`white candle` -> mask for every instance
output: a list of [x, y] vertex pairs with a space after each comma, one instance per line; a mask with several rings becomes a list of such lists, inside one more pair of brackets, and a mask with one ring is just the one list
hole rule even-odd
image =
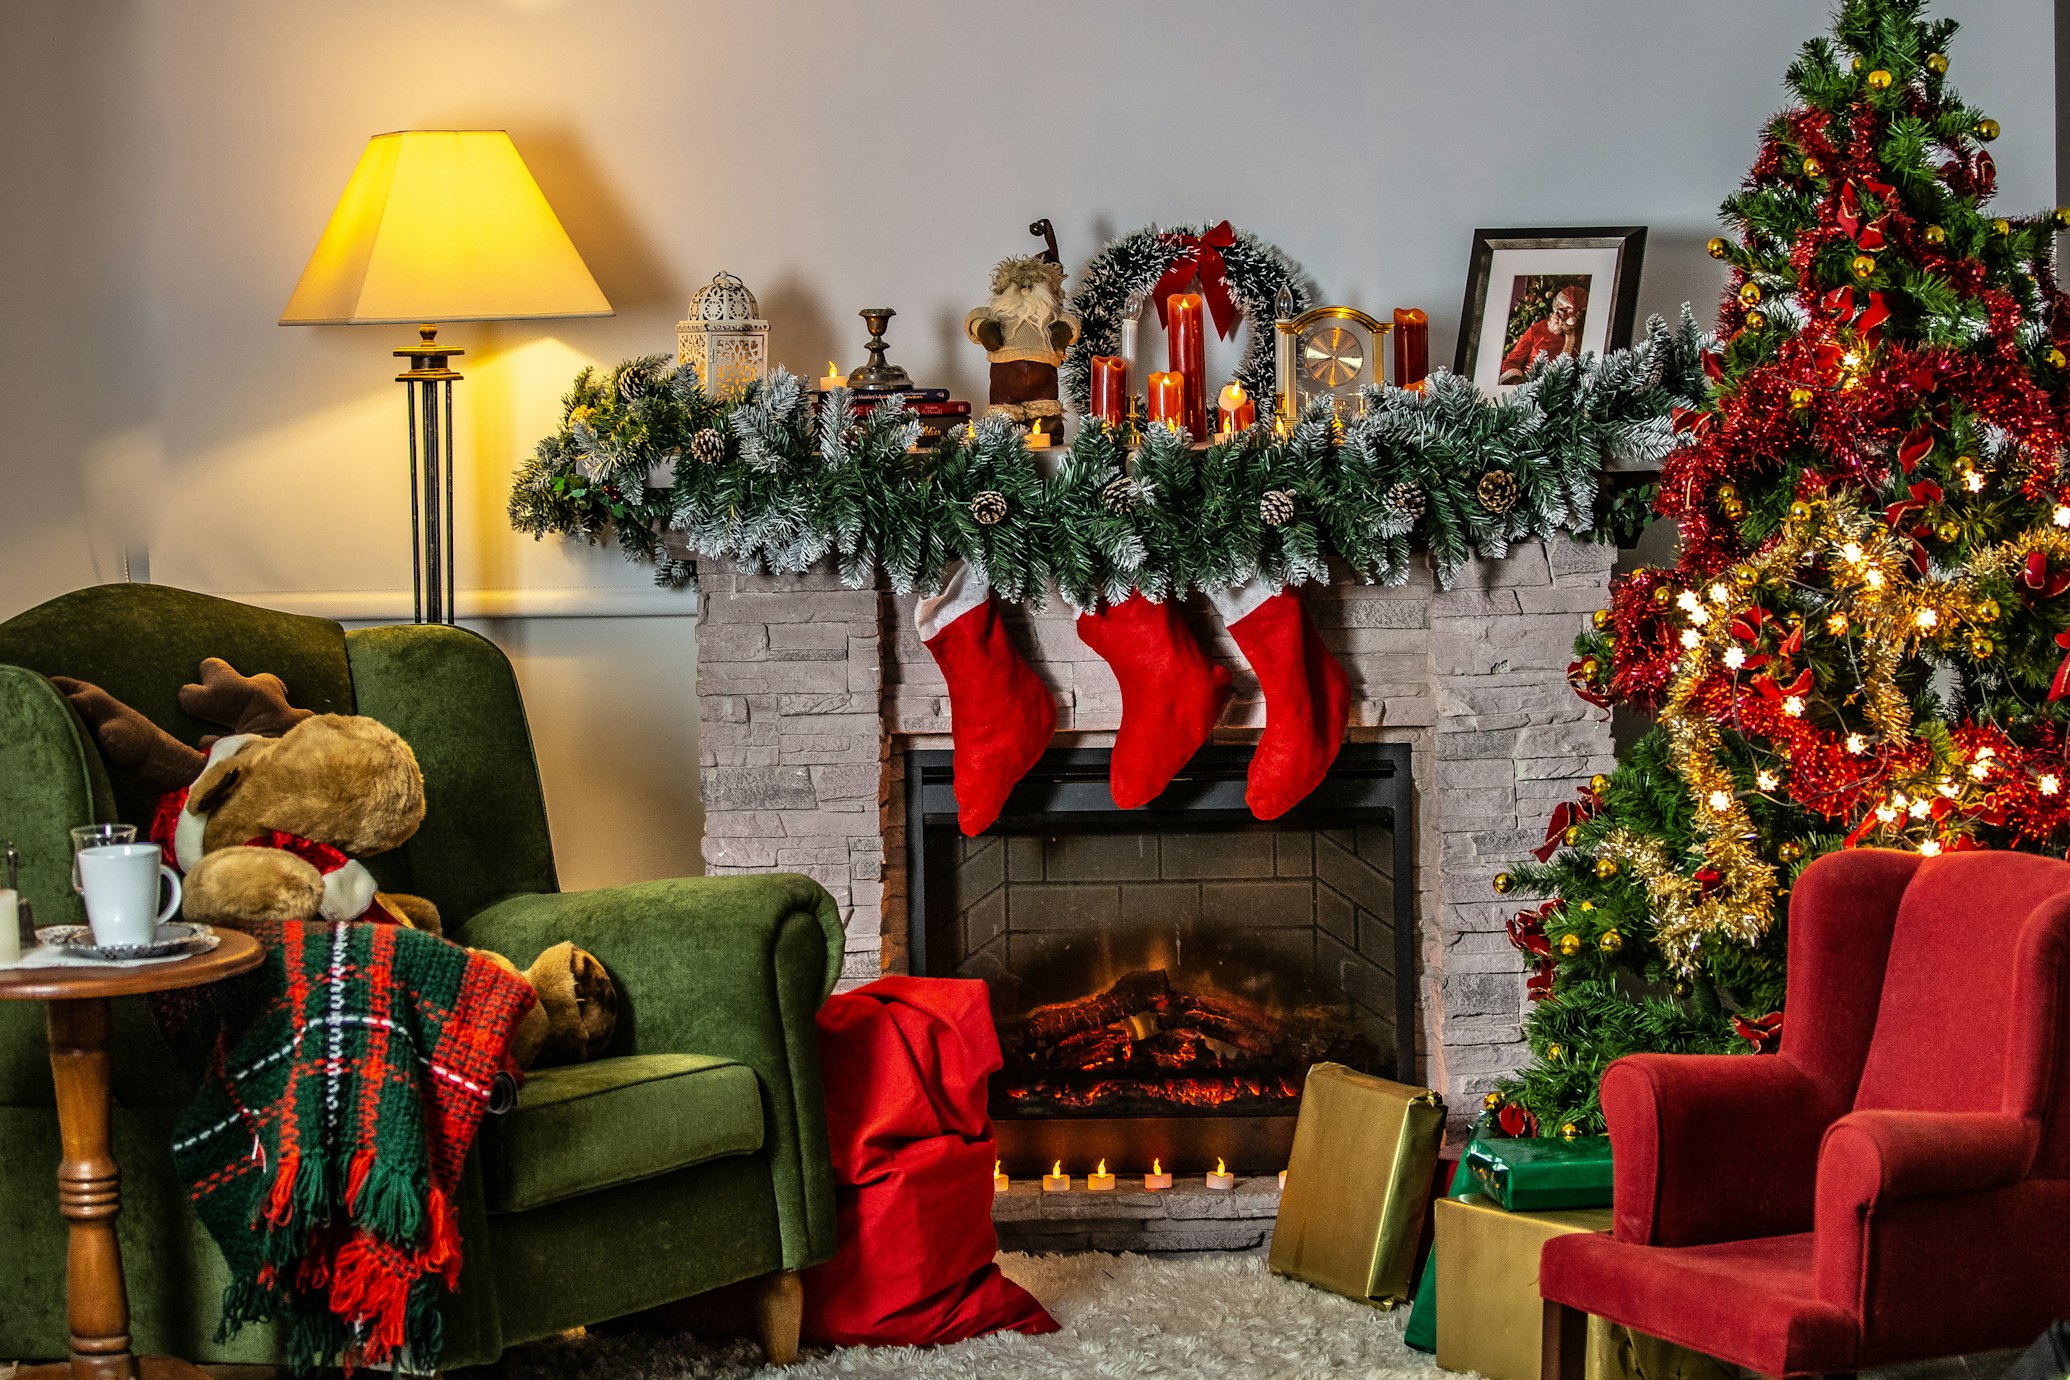
[[1116, 1176], [1107, 1171], [1103, 1157], [1094, 1172], [1087, 1177], [1087, 1189], [1091, 1191], [1113, 1191], [1116, 1186]]
[[18, 895], [13, 889], [0, 888], [0, 964], [12, 964], [18, 961], [21, 955], [18, 922]]
[[1129, 363], [1129, 372], [1133, 376], [1137, 359], [1138, 318], [1132, 314], [1124, 318], [1121, 324], [1121, 335], [1120, 356]]
[[1161, 1159], [1153, 1158], [1153, 1170], [1144, 1176], [1144, 1188], [1152, 1192], [1170, 1189], [1173, 1183], [1172, 1174], [1161, 1170]]
[[1042, 1189], [1045, 1193], [1069, 1191], [1071, 1183], [1070, 1177], [1062, 1172], [1060, 1160], [1053, 1165], [1052, 1173], [1044, 1176]]
[[820, 391], [825, 392], [840, 387], [845, 386], [846, 378], [839, 370], [836, 362], [828, 361], [828, 374], [817, 381]]
[[1227, 1171], [1224, 1161], [1218, 1156], [1217, 1169], [1206, 1176], [1206, 1187], [1213, 1191], [1232, 1191], [1235, 1185], [1235, 1176]]
[[1009, 1176], [1002, 1172], [1000, 1161], [995, 1160], [995, 1170], [993, 1178], [995, 1192], [1003, 1193], [1010, 1189], [1010, 1181]]

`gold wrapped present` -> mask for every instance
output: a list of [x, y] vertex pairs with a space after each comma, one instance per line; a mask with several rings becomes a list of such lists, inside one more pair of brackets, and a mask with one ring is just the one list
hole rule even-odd
[[1407, 1086], [1330, 1063], [1318, 1063], [1307, 1076], [1268, 1264], [1273, 1272], [1386, 1308], [1407, 1302], [1413, 1292], [1415, 1256], [1429, 1202], [1430, 1186], [1446, 1117], [1442, 1100], [1434, 1091]]
[[[1485, 1197], [1474, 1195], [1436, 1204], [1434, 1267], [1438, 1269], [1437, 1364], [1445, 1370], [1478, 1372], [1488, 1380], [1540, 1380], [1543, 1304], [1538, 1285], [1539, 1256], [1545, 1241], [1572, 1231], [1609, 1231], [1612, 1212], [1606, 1208], [1510, 1213]], [[1590, 1318], [1585, 1380], [1735, 1380], [1736, 1371], [1716, 1360], [1598, 1318]]]

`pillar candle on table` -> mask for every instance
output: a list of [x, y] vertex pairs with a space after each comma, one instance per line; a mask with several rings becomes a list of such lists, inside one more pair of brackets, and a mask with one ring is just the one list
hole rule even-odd
[[995, 1159], [995, 1169], [993, 1180], [995, 1192], [1007, 1192], [1010, 1188], [1010, 1178], [1002, 1170], [1000, 1162]]
[[1154, 1158], [1152, 1171], [1144, 1175], [1144, 1186], [1146, 1190], [1155, 1192], [1170, 1189], [1173, 1183], [1172, 1175], [1161, 1168], [1161, 1159]]
[[1215, 1191], [1232, 1191], [1235, 1185], [1235, 1176], [1227, 1171], [1223, 1159], [1218, 1156], [1217, 1169], [1206, 1176], [1206, 1188]]
[[1218, 430], [1225, 435], [1246, 430], [1256, 423], [1256, 402], [1240, 382], [1233, 381], [1221, 390], [1218, 399]]
[[1090, 411], [1092, 416], [1117, 426], [1125, 420], [1129, 387], [1127, 361], [1117, 356], [1093, 356], [1090, 366]]
[[1185, 381], [1181, 374], [1174, 372], [1154, 372], [1149, 375], [1147, 383], [1147, 402], [1149, 418], [1152, 423], [1164, 423], [1175, 426], [1185, 426]]
[[1091, 1191], [1113, 1191], [1116, 1186], [1116, 1176], [1107, 1171], [1103, 1157], [1094, 1172], [1087, 1177], [1087, 1189]]
[[1071, 1183], [1070, 1176], [1062, 1172], [1060, 1160], [1053, 1165], [1053, 1170], [1043, 1178], [1043, 1191], [1047, 1193], [1068, 1191]]
[[1426, 311], [1414, 308], [1398, 308], [1393, 311], [1395, 383], [1397, 387], [1420, 389], [1429, 372], [1429, 323]]
[[0, 888], [0, 964], [11, 964], [17, 962], [21, 955], [20, 937], [18, 926], [18, 895], [13, 889]]
[[1208, 439], [1207, 401], [1205, 388], [1204, 297], [1193, 293], [1179, 293], [1167, 298], [1168, 357], [1171, 370], [1181, 375], [1186, 383], [1184, 423], [1197, 442]]
[[845, 385], [846, 379], [833, 361], [829, 361], [827, 375], [818, 380], [818, 387], [821, 392], [826, 392]]

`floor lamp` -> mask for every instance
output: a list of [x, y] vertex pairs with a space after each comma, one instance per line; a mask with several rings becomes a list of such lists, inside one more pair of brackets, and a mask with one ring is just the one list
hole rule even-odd
[[453, 384], [462, 377], [448, 362], [463, 351], [438, 341], [435, 323], [612, 315], [607, 302], [505, 131], [410, 131], [378, 135], [368, 143], [280, 318], [280, 325], [418, 324], [419, 342], [392, 351], [410, 364], [396, 379], [405, 385], [409, 428], [414, 616], [417, 622], [454, 622], [453, 459]]

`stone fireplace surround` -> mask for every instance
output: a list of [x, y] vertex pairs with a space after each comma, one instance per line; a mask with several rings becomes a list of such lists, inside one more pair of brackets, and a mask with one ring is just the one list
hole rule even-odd
[[[1491, 893], [1490, 877], [1540, 841], [1553, 805], [1613, 762], [1608, 719], [1573, 695], [1563, 679], [1580, 619], [1605, 602], [1613, 550], [1560, 538], [1519, 544], [1505, 560], [1470, 563], [1451, 591], [1438, 591], [1420, 560], [1399, 588], [1340, 581], [1307, 590], [1308, 611], [1354, 686], [1350, 737], [1411, 743], [1417, 799], [1419, 914], [1418, 1069], [1462, 1117], [1499, 1075], [1523, 1062], [1524, 971], [1502, 928], [1514, 906]], [[912, 626], [912, 596], [842, 588], [830, 567], [795, 576], [752, 575], [710, 560], [700, 562], [697, 634], [705, 861], [711, 874], [790, 869], [817, 878], [838, 900], [847, 929], [844, 986], [906, 970], [904, 750], [951, 746], [946, 685]], [[1059, 745], [1109, 746], [1121, 714], [1118, 687], [1106, 664], [1076, 637], [1068, 606], [1053, 598], [1046, 610], [1003, 609], [1013, 638], [1057, 699]], [[1256, 680], [1202, 599], [1188, 601], [1187, 619], [1210, 653], [1231, 668], [1236, 686], [1216, 740], [1254, 739], [1265, 715]]]

